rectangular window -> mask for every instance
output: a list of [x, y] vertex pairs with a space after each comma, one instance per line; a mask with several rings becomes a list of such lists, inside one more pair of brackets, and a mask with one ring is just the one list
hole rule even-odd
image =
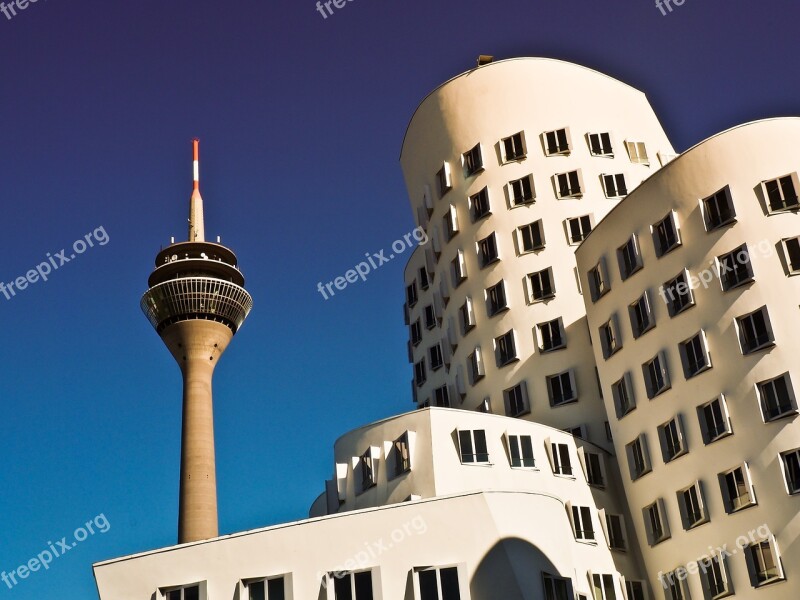
[[334, 600], [373, 600], [373, 584], [371, 571], [361, 571], [346, 573], [336, 572], [329, 575], [333, 580], [334, 596]]
[[522, 382], [514, 387], [504, 390], [503, 394], [507, 416], [514, 417], [518, 417], [530, 412], [530, 409], [525, 382]]
[[596, 266], [587, 273], [592, 301], [595, 302], [607, 292], [610, 290], [608, 274], [606, 267], [605, 261], [602, 257]]
[[422, 267], [417, 271], [419, 272], [420, 288], [424, 290], [427, 290], [429, 286], [429, 280], [428, 271], [426, 267]]
[[601, 455], [593, 452], [584, 452], [587, 481], [590, 485], [601, 487], [605, 486], [604, 470], [602, 464], [602, 459]]
[[655, 321], [649, 299], [648, 293], [646, 290], [634, 303], [629, 306], [629, 313], [633, 337], [637, 338], [644, 334], [655, 326]]
[[551, 443], [551, 449], [554, 473], [556, 474], [572, 476], [573, 474], [573, 470], [571, 465], [571, 461], [567, 444]]
[[168, 591], [166, 595], [167, 600], [199, 600], [200, 596], [200, 585], [192, 585], [190, 586], [186, 586], [181, 588]]
[[572, 171], [555, 175], [557, 197], [561, 199], [566, 198], [576, 198], [581, 197], [583, 193], [582, 178], [578, 170]]
[[437, 320], [436, 315], [435, 308], [434, 304], [430, 304], [425, 306], [424, 311], [424, 320], [426, 329], [430, 329], [434, 328], [437, 324]]
[[765, 584], [784, 579], [784, 575], [776, 542], [773, 535], [769, 538], [752, 544], [745, 548], [745, 554], [751, 581], [755, 588]]
[[642, 371], [646, 385], [648, 398], [651, 399], [669, 389], [670, 385], [665, 356], [663, 352], [660, 353], [647, 362], [642, 365]]
[[572, 369], [561, 373], [547, 377], [548, 392], [551, 406], [558, 406], [576, 401], [578, 398], [578, 393]]
[[512, 207], [529, 204], [533, 202], [535, 198], [534, 190], [532, 180], [532, 176], [528, 174], [528, 176], [515, 180], [509, 182], [509, 195]]
[[440, 567], [431, 569], [417, 570], [417, 576], [420, 593], [419, 600], [460, 600], [459, 576], [457, 567]]
[[632, 163], [638, 163], [648, 165], [650, 164], [645, 145], [643, 142], [632, 142], [626, 141], [626, 146], [630, 159]]
[[393, 442], [393, 454], [394, 476], [396, 477], [401, 475], [406, 472], [410, 471], [411, 467], [409, 440], [408, 432], [405, 432], [402, 436]]
[[508, 307], [504, 287], [504, 283], [502, 280], [486, 290], [487, 302], [487, 313], [490, 317], [495, 315]]
[[572, 600], [571, 590], [570, 589], [569, 580], [559, 577], [551, 575], [547, 573], [542, 574], [544, 594], [544, 600]]
[[624, 174], [617, 174], [605, 175], [602, 175], [603, 185], [606, 197], [611, 198], [621, 197], [627, 195], [628, 191]]
[[749, 282], [753, 280], [754, 276], [748, 250], [746, 244], [743, 245], [726, 254], [717, 257], [719, 275], [723, 290], [727, 291]]
[[444, 363], [442, 350], [441, 343], [437, 343], [429, 348], [429, 357], [432, 371], [437, 370], [442, 367]]
[[450, 205], [443, 218], [444, 229], [447, 241], [450, 241], [459, 231], [459, 224], [457, 210], [454, 205]]
[[361, 480], [361, 490], [362, 492], [376, 485], [377, 482], [374, 462], [371, 449], [370, 449], [362, 455], [359, 461]]
[[593, 596], [593, 600], [617, 600], [614, 584], [614, 577], [610, 574], [592, 574]]
[[707, 445], [722, 438], [732, 434], [732, 431], [725, 401], [723, 396], [719, 396], [711, 401], [700, 406], [698, 406], [697, 411], [704, 443]]
[[711, 368], [712, 364], [708, 350], [705, 333], [702, 330], [695, 335], [679, 344], [679, 348], [685, 377], [689, 379]]
[[625, 280], [643, 267], [642, 257], [639, 248], [638, 240], [635, 234], [632, 234], [625, 244], [617, 249], [617, 255], [620, 272], [622, 280]]
[[683, 426], [680, 416], [676, 416], [658, 427], [659, 440], [661, 446], [663, 461], [667, 463], [687, 453], [687, 449], [683, 433]]
[[703, 211], [706, 231], [711, 232], [736, 220], [736, 215], [729, 186], [726, 186], [714, 194], [702, 200], [701, 204]]
[[755, 498], [749, 474], [749, 469], [746, 463], [731, 470], [718, 475], [722, 491], [726, 512], [730, 514], [739, 510], [756, 504]]
[[623, 520], [622, 515], [606, 514], [606, 523], [608, 535], [608, 544], [610, 548], [617, 550], [626, 550], [626, 545]]
[[641, 581], [625, 580], [625, 588], [627, 600], [646, 600], [644, 589], [644, 583]]
[[410, 338], [413, 345], [416, 346], [419, 344], [422, 338], [421, 329], [420, 319], [418, 319], [414, 322], [410, 324]]
[[762, 184], [764, 193], [768, 203], [770, 212], [775, 212], [800, 208], [798, 201], [798, 184], [796, 172], [788, 175], [771, 180], [765, 181]]
[[421, 387], [425, 383], [426, 379], [426, 373], [425, 360], [424, 358], [414, 364], [415, 376], [415, 382], [417, 387]]
[[792, 495], [800, 493], [800, 449], [795, 449], [781, 454], [781, 461], [783, 465], [783, 469], [788, 493]]
[[700, 482], [696, 482], [689, 487], [677, 492], [677, 498], [680, 509], [684, 529], [688, 530], [708, 521], [708, 518], [705, 509]]
[[483, 162], [480, 142], [468, 151], [463, 154], [462, 158], [465, 176], [467, 177], [472, 175], [483, 169]]
[[590, 508], [583, 506], [572, 506], [571, 509], [574, 533], [577, 540], [595, 540], [595, 533], [593, 527]]
[[488, 188], [485, 187], [469, 198], [470, 212], [473, 223], [485, 217], [491, 213], [488, 192]]
[[461, 462], [465, 464], [472, 463], [489, 463], [489, 456], [486, 441], [486, 435], [484, 430], [458, 430], [459, 438]]
[[533, 452], [532, 438], [528, 435], [508, 435], [509, 447], [509, 451], [511, 462], [511, 467], [518, 468], [524, 467], [531, 468], [535, 467], [535, 462]]
[[406, 287], [407, 300], [407, 304], [409, 308], [413, 307], [417, 302], [418, 298], [416, 280]]
[[522, 159], [526, 156], [526, 152], [523, 133], [521, 131], [513, 135], [502, 139], [501, 144], [504, 162], [509, 162]]
[[495, 339], [496, 361], [498, 367], [502, 367], [518, 359], [514, 337], [514, 331], [511, 330], [496, 338]]
[[468, 373], [470, 384], [473, 385], [485, 376], [485, 372], [481, 350], [479, 345], [468, 357]]
[[599, 133], [597, 134], [589, 134], [589, 143], [590, 151], [593, 156], [604, 156], [613, 157], [613, 150], [609, 133]]
[[679, 229], [675, 212], [672, 211], [661, 220], [651, 226], [657, 256], [660, 258], [681, 244]]
[[634, 480], [638, 479], [651, 471], [651, 467], [644, 434], [640, 434], [634, 441], [626, 445], [626, 452], [628, 460], [631, 479]]
[[454, 288], [458, 287], [467, 277], [466, 270], [465, 259], [463, 250], [458, 249], [457, 253], [451, 264], [451, 273]]
[[781, 240], [781, 243], [786, 261], [788, 275], [800, 273], [800, 237], [794, 237]]
[[619, 328], [616, 315], [612, 315], [610, 319], [599, 328], [599, 334], [603, 356], [606, 360], [622, 347], [619, 332]]
[[471, 298], [467, 297], [463, 305], [459, 309], [459, 317], [462, 335], [464, 335], [474, 327], [476, 323], [475, 320], [473, 305]]
[[566, 347], [564, 332], [561, 318], [559, 318], [543, 323], [537, 325], [539, 351], [546, 352]]
[[736, 319], [739, 338], [742, 354], [746, 355], [774, 345], [774, 338], [766, 306], [764, 306], [753, 312]]
[[451, 407], [449, 388], [446, 384], [439, 387], [434, 390], [433, 398], [434, 406], [439, 407], [447, 408]]
[[436, 177], [440, 199], [452, 188], [452, 183], [449, 164], [445, 162], [442, 168], [437, 172]]
[[285, 578], [283, 576], [255, 581], [251, 581], [247, 583], [248, 596], [248, 600], [285, 600], [286, 596], [285, 582]]
[[724, 557], [720, 555], [714, 555], [709, 558], [703, 560], [700, 564], [701, 568], [699, 573], [702, 587], [705, 597], [711, 600], [722, 598], [731, 594], [727, 577]]
[[797, 412], [797, 408], [789, 374], [786, 373], [778, 377], [765, 381], [759, 382], [756, 386], [765, 423]]
[[499, 256], [498, 251], [495, 233], [493, 231], [489, 236], [477, 242], [480, 267], [483, 268], [499, 260]]
[[648, 536], [648, 542], [650, 546], [654, 546], [670, 537], [666, 520], [666, 514], [663, 505], [663, 501], [660, 499], [652, 504], [644, 508], [645, 524]]
[[591, 214], [578, 217], [570, 218], [565, 221], [565, 226], [569, 244], [573, 245], [578, 244], [584, 240], [592, 230], [593, 224]]
[[528, 275], [528, 279], [530, 287], [529, 294], [529, 302], [532, 303], [554, 297], [555, 292], [551, 269], [548, 268], [541, 271], [535, 272]]
[[695, 304], [691, 288], [687, 282], [686, 272], [683, 271], [673, 279], [664, 283], [661, 290], [662, 296], [667, 304], [668, 312], [670, 317], [674, 317]]
[[612, 384], [612, 395], [613, 395], [617, 418], [620, 419], [636, 408], [635, 399], [633, 395], [632, 382], [631, 383], [630, 373], [626, 372], [624, 376], [619, 380]]
[[686, 575], [682, 574], [677, 570], [665, 574], [660, 580], [665, 589], [665, 600], [690, 600], [688, 593], [685, 579]]
[[543, 137], [545, 144], [545, 154], [548, 156], [561, 155], [565, 155], [570, 153], [571, 148], [569, 132], [567, 128], [564, 128], [543, 133]]
[[520, 253], [532, 252], [544, 248], [545, 242], [541, 219], [518, 228], [518, 237]]

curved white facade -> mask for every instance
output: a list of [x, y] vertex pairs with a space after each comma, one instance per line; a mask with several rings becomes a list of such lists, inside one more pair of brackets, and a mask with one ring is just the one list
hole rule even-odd
[[[800, 279], [798, 273], [800, 222], [797, 201], [797, 173], [800, 168], [800, 118], [767, 120], [740, 126], [704, 141], [652, 176], [605, 218], [576, 252], [583, 285], [590, 286], [590, 270], [605, 262], [604, 291], [596, 301], [586, 295], [586, 310], [618, 455], [628, 455], [630, 471], [623, 465], [625, 488], [653, 587], [660, 588], [658, 573], [667, 573], [709, 554], [730, 551], [721, 568], [724, 587], [739, 598], [786, 599], [800, 597], [797, 571], [800, 566], [800, 422], [797, 415], [800, 343], [797, 331]], [[635, 271], [623, 280], [620, 250], [633, 234], [636, 238]], [[639, 335], [640, 321], [629, 307], [647, 291], [651, 325]], [[706, 598], [701, 570], [684, 576], [681, 586], [694, 598]], [[667, 217], [677, 232], [664, 247], [658, 226]], [[611, 321], [613, 345], [609, 350], [602, 328]], [[664, 285], [683, 273], [685, 287]], [[654, 505], [663, 530], [651, 524]], [[658, 375], [646, 366], [656, 356]], [[769, 555], [753, 562], [753, 552]], [[629, 392], [625, 397], [618, 382]]]
[[[456, 77], [432, 92], [419, 106], [409, 126], [400, 158], [414, 214], [432, 241], [414, 252], [405, 271], [407, 320], [411, 329], [410, 357], [415, 367], [415, 397], [419, 406], [449, 406], [517, 416], [576, 432], [601, 445], [608, 442], [573, 254], [583, 234], [617, 204], [621, 196], [659, 168], [659, 158], [674, 152], [644, 95], [625, 84], [584, 67], [549, 59], [521, 58], [488, 64]], [[501, 282], [507, 307], [491, 315], [489, 289]], [[469, 298], [474, 325], [467, 331], [460, 312]], [[547, 351], [542, 348], [556, 336], [561, 338], [560, 348]], [[483, 361], [476, 371], [471, 365], [476, 348]], [[458, 231], [448, 235], [450, 216], [454, 214]], [[454, 273], [454, 260], [465, 270], [463, 281]], [[478, 146], [480, 165], [467, 154]], [[440, 188], [443, 168], [450, 188]], [[441, 344], [442, 366], [438, 366], [436, 345]], [[603, 175], [618, 176], [607, 187]], [[579, 219], [573, 232], [567, 219]], [[519, 230], [534, 223], [542, 238], [532, 229]], [[506, 352], [513, 331], [513, 352]], [[535, 284], [528, 275], [541, 272]], [[420, 269], [427, 269], [427, 287]], [[561, 375], [550, 384], [547, 377]], [[486, 198], [475, 198], [485, 189]]]

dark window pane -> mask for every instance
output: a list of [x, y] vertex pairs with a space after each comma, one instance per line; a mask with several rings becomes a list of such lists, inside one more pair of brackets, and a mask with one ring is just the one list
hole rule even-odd
[[184, 588], [184, 597], [183, 595], [184, 600], [199, 600], [199, 586], [192, 586], [190, 587]]
[[451, 567], [440, 570], [442, 593], [442, 600], [460, 600], [460, 594], [458, 578], [458, 572], [456, 567]]
[[437, 574], [436, 570], [427, 570], [418, 572], [421, 600], [439, 600], [438, 595]]
[[354, 573], [356, 595], [355, 593], [356, 600], [373, 600], [372, 577], [371, 571], [363, 571], [363, 572]]
[[249, 600], [266, 600], [265, 591], [265, 585], [263, 581], [258, 582], [253, 582], [248, 585], [249, 595]]
[[334, 576], [334, 584], [335, 600], [353, 600], [351, 586], [351, 574], [347, 574], [341, 577]]
[[285, 600], [285, 595], [284, 578], [280, 576], [279, 578], [273, 579], [268, 582], [268, 600]]

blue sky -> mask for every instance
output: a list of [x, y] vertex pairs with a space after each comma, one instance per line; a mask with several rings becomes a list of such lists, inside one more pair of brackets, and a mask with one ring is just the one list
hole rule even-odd
[[[528, 0], [353, 0], [324, 20], [312, 0], [131, 2], [39, 0], [9, 20], [0, 14], [0, 281], [9, 283], [52, 256], [100, 228], [109, 236], [9, 300], [0, 294], [0, 569], [9, 572], [102, 513], [110, 524], [11, 589], [0, 581], [0, 598], [96, 597], [90, 565], [96, 561], [172, 544], [176, 541], [181, 392], [179, 370], [137, 306], [158, 250], [173, 236], [184, 240], [191, 183], [190, 138], [201, 137], [201, 187], [206, 204], [206, 230], [237, 252], [256, 306], [217, 368], [214, 397], [221, 533], [227, 533], [303, 517], [332, 471], [332, 443], [346, 430], [412, 408], [402, 312], [403, 255], [326, 301], [315, 289], [414, 228], [398, 160], [403, 134], [416, 105], [438, 84], [473, 66], [478, 55], [555, 57], [597, 68], [646, 92], [678, 150], [726, 128], [756, 118], [800, 114], [798, 6], [796, 0], [687, 0], [664, 17], [650, 0], [532, 2]], [[542, 93], [581, 93], [567, 88]]]

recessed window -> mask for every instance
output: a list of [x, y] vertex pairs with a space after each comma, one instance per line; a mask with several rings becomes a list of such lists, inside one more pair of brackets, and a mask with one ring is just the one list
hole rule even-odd
[[545, 154], [548, 156], [561, 155], [566, 155], [570, 153], [571, 148], [569, 131], [567, 127], [555, 130], [546, 132], [543, 135], [545, 150]]
[[176, 589], [170, 590], [166, 592], [166, 600], [200, 600], [200, 585], [189, 585], [191, 586], [186, 586]]
[[520, 253], [532, 252], [544, 248], [545, 241], [541, 219], [536, 221], [518, 228], [518, 237]]
[[726, 254], [719, 256], [717, 259], [720, 280], [724, 291], [730, 290], [752, 281], [754, 277], [749, 253], [746, 244], [743, 245]]
[[633, 392], [630, 374], [626, 372], [622, 378], [612, 384], [612, 390], [617, 418], [620, 419], [636, 408], [636, 404]]
[[489, 463], [489, 456], [486, 441], [486, 435], [484, 430], [459, 430], [458, 434], [461, 462], [465, 464], [478, 463]]
[[682, 566], [681, 568], [659, 576], [659, 580], [664, 588], [666, 600], [690, 600], [688, 585], [686, 578], [685, 570]]
[[595, 535], [590, 507], [586, 506], [573, 506], [571, 508], [571, 514], [574, 533], [576, 540], [589, 541], [595, 540]]
[[594, 600], [616, 600], [616, 594], [613, 575], [609, 574], [592, 574], [592, 581], [594, 593]]
[[479, 404], [476, 408], [477, 412], [486, 413], [492, 413], [491, 406], [491, 402], [489, 397], [485, 397]]
[[469, 198], [470, 213], [472, 218], [472, 222], [476, 222], [485, 217], [491, 213], [489, 199], [488, 188], [485, 187]]
[[676, 493], [681, 515], [683, 528], [688, 530], [708, 521], [708, 517], [706, 511], [700, 482], [699, 481], [686, 488], [681, 490]]
[[602, 133], [590, 134], [588, 135], [590, 152], [594, 156], [613, 157], [613, 150], [611, 142], [610, 134], [606, 132]]
[[451, 274], [454, 288], [458, 287], [467, 277], [466, 270], [465, 258], [463, 250], [459, 249], [458, 250], [455, 257], [451, 262]]
[[551, 443], [550, 448], [551, 459], [553, 466], [553, 470], [555, 474], [569, 476], [573, 475], [573, 470], [570, 457], [568, 444]]
[[419, 274], [420, 288], [424, 290], [427, 290], [429, 286], [429, 278], [428, 271], [426, 267], [421, 267], [418, 271]]
[[724, 555], [716, 554], [702, 561], [700, 572], [701, 585], [703, 589], [705, 597], [711, 600], [716, 600], [727, 596], [732, 595], [732, 591], [726, 566], [726, 560]]
[[343, 573], [341, 572], [329, 573], [329, 580], [332, 579], [335, 600], [373, 600], [373, 587], [372, 572], [368, 570], [367, 571], [351, 572]]
[[499, 257], [495, 233], [493, 232], [489, 236], [477, 242], [480, 267], [483, 268], [499, 260]]
[[662, 499], [658, 499], [657, 501], [643, 509], [648, 542], [649, 546], [654, 546], [670, 537], [670, 533], [666, 516], [664, 504]]
[[420, 343], [422, 338], [421, 327], [420, 319], [419, 318], [411, 324], [410, 326], [410, 336], [412, 344], [416, 346]]
[[667, 463], [688, 452], [683, 432], [682, 418], [678, 415], [658, 427], [658, 432], [663, 461]]
[[473, 385], [485, 376], [485, 370], [480, 345], [467, 357], [468, 367], [468, 373], [470, 384]]
[[670, 252], [681, 244], [680, 232], [675, 211], [671, 211], [664, 218], [651, 226], [651, 230], [654, 240], [656, 253], [659, 258]]
[[762, 187], [769, 206], [769, 210], [771, 213], [789, 210], [795, 210], [800, 208], [800, 204], [798, 201], [798, 180], [796, 172], [791, 174], [763, 182]]
[[508, 308], [503, 279], [499, 282], [486, 290], [487, 304], [487, 314], [491, 317]]
[[537, 334], [539, 350], [542, 352], [547, 352], [567, 347], [564, 333], [562, 320], [559, 316], [559, 318], [539, 324], [537, 326]]
[[503, 162], [509, 162], [525, 158], [526, 152], [524, 136], [522, 131], [501, 140], [501, 146], [503, 158]]
[[425, 325], [426, 329], [432, 329], [437, 325], [437, 321], [435, 307], [433, 303], [425, 306], [424, 311], [424, 317]]
[[570, 580], [548, 574], [543, 572], [542, 576], [544, 593], [544, 600], [568, 600], [572, 598]]
[[423, 357], [423, 359], [414, 364], [415, 378], [414, 376], [416, 386], [421, 387], [425, 383], [426, 379], [426, 372], [425, 361]]
[[530, 204], [534, 202], [535, 198], [532, 176], [529, 175], [522, 178], [515, 180], [509, 182], [508, 186], [509, 196], [512, 208], [518, 206]]
[[577, 401], [578, 397], [578, 393], [573, 371], [574, 370], [570, 369], [569, 370], [553, 375], [546, 377], [549, 397], [551, 406], [558, 406]]
[[761, 407], [763, 417], [765, 422], [776, 420], [788, 415], [797, 414], [797, 406], [788, 372], [778, 377], [757, 383], [756, 387]]
[[454, 205], [450, 205], [443, 218], [444, 228], [446, 236], [446, 240], [450, 241], [459, 231], [458, 217], [456, 208]]
[[667, 304], [669, 316], [674, 317], [695, 304], [694, 298], [691, 287], [687, 282], [687, 277], [685, 269], [674, 278], [664, 283], [659, 293]]
[[736, 215], [729, 186], [726, 186], [713, 195], [706, 198], [701, 201], [702, 210], [705, 224], [706, 231], [711, 232], [735, 221]]
[[667, 369], [666, 357], [663, 352], [659, 352], [655, 357], [642, 365], [642, 370], [646, 386], [648, 398], [653, 398], [670, 388], [670, 381]]
[[405, 432], [402, 436], [393, 442], [393, 455], [394, 477], [398, 477], [404, 473], [410, 471], [411, 467], [409, 437], [408, 432]]
[[752, 486], [748, 465], [745, 463], [731, 470], [718, 474], [725, 507], [727, 513], [732, 513], [756, 504], [755, 496]]
[[610, 290], [609, 279], [605, 261], [602, 257], [599, 262], [591, 269], [587, 273], [590, 290], [590, 294], [593, 302], [597, 302], [597, 300]]
[[635, 580], [630, 580], [626, 579], [625, 584], [626, 600], [647, 600], [644, 591], [644, 582]]
[[620, 550], [626, 550], [626, 544], [624, 523], [622, 515], [610, 514], [605, 514], [608, 538], [608, 544], [611, 549]]
[[246, 584], [248, 595], [248, 600], [284, 600], [286, 596], [285, 578], [282, 576], [273, 578], [250, 581]]
[[603, 185], [606, 197], [611, 198], [626, 196], [628, 192], [624, 174], [615, 174], [605, 175], [602, 176]]
[[571, 198], [580, 198], [583, 194], [583, 186], [581, 172], [578, 170], [562, 173], [555, 175], [556, 191], [558, 199]]
[[626, 451], [631, 479], [635, 481], [651, 471], [651, 467], [645, 435], [641, 434], [634, 440], [626, 445]]
[[445, 384], [435, 389], [433, 395], [433, 405], [437, 407], [447, 408], [451, 407], [450, 395], [449, 391], [449, 387]]
[[418, 300], [417, 286], [416, 280], [406, 287], [407, 301], [407, 305], [411, 308], [416, 304]]
[[437, 370], [442, 367], [444, 363], [443, 358], [441, 343], [437, 343], [429, 348], [429, 357], [432, 371]]
[[570, 245], [576, 245], [583, 241], [589, 234], [593, 227], [593, 219], [591, 215], [583, 215], [583, 216], [571, 218], [565, 220], [565, 227], [567, 234], [567, 238]]
[[697, 407], [697, 412], [704, 443], [707, 445], [722, 438], [732, 434], [732, 430], [724, 396], [719, 396], [708, 402]]
[[633, 304], [629, 305], [629, 313], [633, 337], [637, 338], [644, 334], [655, 326], [655, 320], [649, 299], [648, 293], [646, 290]]
[[514, 337], [514, 331], [511, 330], [496, 338], [495, 339], [495, 345], [497, 366], [501, 367], [517, 360], [518, 359]]
[[359, 459], [360, 481], [360, 491], [363, 492], [377, 484], [377, 479], [372, 449], [368, 449]]
[[648, 165], [650, 164], [645, 144], [644, 142], [636, 142], [626, 141], [625, 143], [630, 159], [632, 163], [638, 163]]
[[768, 538], [749, 545], [744, 549], [752, 586], [758, 587], [766, 584], [785, 579], [777, 543], [773, 535]]
[[685, 377], [689, 379], [711, 368], [711, 359], [708, 350], [708, 344], [705, 334], [702, 330], [695, 335], [679, 344], [679, 348]]
[[466, 297], [464, 302], [459, 309], [459, 317], [462, 335], [464, 335], [474, 327], [476, 323], [474, 312], [473, 303], [470, 297]]
[[787, 275], [794, 275], [800, 273], [800, 237], [795, 237], [791, 238], [786, 238], [781, 240], [781, 245], [785, 259], [787, 271]]
[[615, 314], [610, 319], [599, 328], [599, 334], [603, 356], [606, 360], [609, 358], [622, 347], [620, 336], [620, 330]]
[[461, 596], [460, 591], [458, 569], [457, 567], [439, 567], [437, 568], [430, 568], [420, 569], [416, 572], [420, 593], [419, 600], [460, 600]]
[[617, 255], [621, 277], [623, 281], [628, 278], [643, 267], [643, 263], [640, 251], [637, 237], [633, 233], [625, 244], [617, 249]]
[[600, 454], [592, 452], [585, 452], [584, 457], [586, 472], [587, 484], [600, 487], [605, 487], [605, 482], [604, 469], [602, 463], [602, 458]]
[[795, 449], [781, 454], [781, 460], [788, 493], [792, 495], [800, 493], [800, 449]]
[[512, 387], [507, 389], [503, 393], [506, 412], [507, 416], [514, 417], [518, 417], [530, 412], [530, 405], [525, 382], [522, 382]]
[[436, 177], [439, 194], [442, 198], [452, 187], [452, 181], [449, 164], [445, 162], [440, 170], [437, 172]]
[[577, 426], [565, 428], [561, 430], [575, 437], [582, 439], [587, 439], [587, 429], [585, 423]]
[[548, 268], [541, 271], [535, 272], [528, 275], [527, 280], [529, 286], [528, 293], [529, 304], [542, 301], [551, 298], [555, 296], [555, 289], [551, 269]]
[[462, 158], [465, 176], [471, 176], [484, 168], [481, 147], [480, 142], [468, 151], [463, 154]]

